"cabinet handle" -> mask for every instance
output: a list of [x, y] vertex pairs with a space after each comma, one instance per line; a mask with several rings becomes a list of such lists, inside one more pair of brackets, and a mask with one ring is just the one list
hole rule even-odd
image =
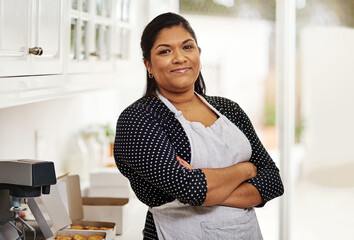
[[34, 48], [29, 48], [29, 54], [37, 55], [39, 56], [43, 54], [43, 49], [40, 47], [32, 47]]

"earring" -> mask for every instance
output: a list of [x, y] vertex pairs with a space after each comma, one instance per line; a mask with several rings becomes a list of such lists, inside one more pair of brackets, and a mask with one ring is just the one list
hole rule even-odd
[[151, 80], [153, 77], [153, 73], [152, 75], [149, 71], [148, 74], [148, 76]]

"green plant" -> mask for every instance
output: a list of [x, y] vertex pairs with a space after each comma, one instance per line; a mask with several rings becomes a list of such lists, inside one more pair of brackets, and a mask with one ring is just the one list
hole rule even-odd
[[265, 108], [265, 126], [275, 126], [276, 124], [276, 108], [275, 104], [270, 103], [266, 103]]
[[103, 128], [105, 132], [105, 136], [108, 140], [108, 141], [112, 143], [113, 141], [114, 143], [115, 136], [115, 132], [111, 125], [109, 124], [105, 124], [101, 126], [103, 127], [101, 128]]

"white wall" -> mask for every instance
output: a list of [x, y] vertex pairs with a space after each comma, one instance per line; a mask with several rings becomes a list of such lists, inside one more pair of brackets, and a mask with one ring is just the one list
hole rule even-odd
[[[107, 123], [114, 124], [122, 107], [122, 103], [118, 91], [104, 91], [102, 92], [88, 93], [72, 97], [30, 104], [2, 109], [0, 111], [0, 159], [12, 159], [27, 158], [31, 159], [38, 158], [44, 160], [54, 161], [58, 176], [65, 170], [65, 160], [69, 153], [69, 141], [80, 131], [91, 124], [103, 124]], [[36, 149], [35, 137], [36, 131], [40, 134], [43, 141], [40, 147]]]
[[302, 102], [304, 129], [304, 136], [303, 140], [306, 151], [304, 170], [308, 171], [338, 164], [342, 164], [354, 161], [353, 141], [354, 129], [354, 110], [353, 106], [354, 100], [354, 30], [342, 27], [324, 27], [308, 26], [300, 34], [300, 47], [302, 95]]
[[158, 15], [167, 12], [171, 12], [178, 13], [179, 11], [179, 0], [147, 0], [148, 4], [148, 9], [149, 15], [148, 17], [149, 21], [151, 20]]
[[262, 126], [264, 115], [265, 91], [265, 81], [270, 73], [270, 46], [271, 35], [273, 24], [267, 21], [255, 20], [243, 20], [234, 18], [211, 16], [189, 15], [184, 15], [189, 22], [196, 33], [199, 44], [202, 50], [201, 56], [202, 66], [202, 71], [206, 84], [208, 95], [220, 95], [231, 99], [237, 102], [246, 112], [256, 126]]

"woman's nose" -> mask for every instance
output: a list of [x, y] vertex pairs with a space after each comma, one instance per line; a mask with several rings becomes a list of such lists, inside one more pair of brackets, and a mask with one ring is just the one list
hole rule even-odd
[[186, 58], [184, 54], [181, 50], [177, 50], [174, 52], [174, 56], [173, 63], [182, 63], [186, 61]]

